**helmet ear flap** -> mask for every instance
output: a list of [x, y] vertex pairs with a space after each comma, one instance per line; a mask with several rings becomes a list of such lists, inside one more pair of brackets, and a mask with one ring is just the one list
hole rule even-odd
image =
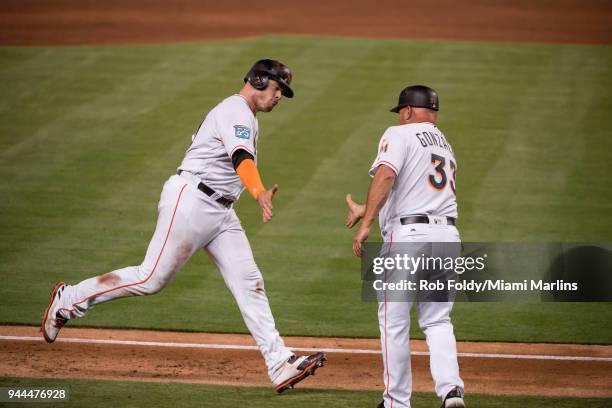
[[253, 71], [248, 77], [248, 81], [255, 89], [259, 90], [263, 90], [267, 88], [269, 80], [268, 76], [264, 74], [258, 73], [254, 73]]
[[265, 90], [269, 84], [270, 80], [277, 81], [281, 89], [281, 94], [291, 99], [294, 95], [294, 93], [290, 86], [292, 75], [290, 69], [280, 62], [275, 60], [263, 59], [256, 62], [247, 73], [244, 78], [244, 82], [247, 82], [257, 90]]

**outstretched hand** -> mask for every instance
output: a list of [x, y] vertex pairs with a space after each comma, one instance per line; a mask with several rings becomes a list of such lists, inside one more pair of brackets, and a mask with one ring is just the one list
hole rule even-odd
[[346, 200], [348, 207], [348, 212], [346, 222], [345, 224], [347, 228], [351, 228], [359, 222], [365, 213], [366, 206], [363, 204], [359, 204], [353, 201], [351, 194], [347, 194]]
[[278, 189], [278, 185], [274, 184], [272, 188], [265, 191], [261, 192], [257, 198], [257, 201], [262, 211], [262, 219], [265, 224], [270, 221], [273, 216], [273, 212], [272, 211], [273, 207], [272, 200], [274, 196]]
[[363, 245], [368, 238], [370, 233], [370, 228], [362, 224], [360, 227], [353, 240], [353, 252], [356, 257], [363, 257], [364, 253]]

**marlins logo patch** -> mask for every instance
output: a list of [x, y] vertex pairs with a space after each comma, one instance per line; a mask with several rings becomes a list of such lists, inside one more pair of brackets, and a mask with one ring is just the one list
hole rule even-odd
[[388, 148], [388, 142], [384, 139], [383, 139], [380, 145], [380, 149], [379, 147], [380, 152], [387, 152]]
[[234, 125], [235, 132], [235, 136], [242, 139], [249, 139], [251, 134], [249, 128], [245, 126], [239, 125]]

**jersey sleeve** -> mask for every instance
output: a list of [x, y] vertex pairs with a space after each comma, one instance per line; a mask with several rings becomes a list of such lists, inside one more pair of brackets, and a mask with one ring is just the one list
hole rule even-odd
[[256, 156], [254, 140], [256, 136], [256, 129], [253, 114], [246, 108], [240, 107], [232, 111], [225, 111], [217, 115], [217, 128], [223, 144], [230, 159], [237, 150], [243, 149], [254, 157]]
[[373, 178], [377, 170], [380, 165], [385, 165], [390, 168], [398, 175], [405, 161], [407, 153], [407, 147], [404, 140], [393, 132], [392, 128], [388, 128], [382, 136], [378, 146], [378, 154], [369, 171], [369, 175]]

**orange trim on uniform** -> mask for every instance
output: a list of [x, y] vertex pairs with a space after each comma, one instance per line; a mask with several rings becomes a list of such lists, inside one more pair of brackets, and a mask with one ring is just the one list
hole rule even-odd
[[396, 174], [397, 175], [399, 175], [399, 170], [391, 163], [387, 161], [380, 161], [374, 166], [377, 167], [381, 165], [384, 165], [392, 169]]
[[[390, 408], [394, 407], [393, 406], [393, 398], [390, 394], [389, 390], [390, 380], [388, 353], [387, 338], [387, 292], [385, 288], [384, 295], [384, 334], [385, 362], [385, 366], [387, 377], [387, 381], [385, 387], [385, 392], [389, 397], [391, 401]], [[390, 236], [389, 249], [387, 254], [387, 258], [391, 251], [393, 240], [393, 232]], [[384, 279], [386, 283], [386, 269], [384, 273]]]
[[244, 159], [239, 165], [236, 171], [245, 187], [254, 199], [257, 200], [260, 193], [265, 191], [259, 172], [255, 163], [252, 159]]
[[70, 309], [62, 308], [58, 310], [65, 311], [70, 313], [75, 310], [75, 306], [88, 300], [94, 297], [119, 289], [131, 286], [138, 285], [142, 284], [148, 281], [154, 273], [161, 257], [163, 253], [169, 237], [173, 224], [179, 203], [187, 184], [184, 184], [180, 192], [176, 202], [174, 210], [166, 236], [164, 243], [157, 258], [156, 262], [150, 274], [143, 280], [139, 282], [124, 285], [120, 286], [96, 293], [90, 296], [76, 302], [72, 304], [72, 308]]

